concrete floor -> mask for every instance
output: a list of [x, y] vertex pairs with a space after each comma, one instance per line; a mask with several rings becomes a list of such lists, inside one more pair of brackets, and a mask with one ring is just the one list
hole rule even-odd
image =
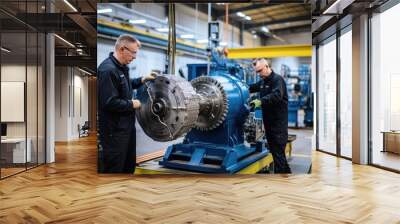
[[307, 155], [311, 157], [312, 145], [313, 129], [289, 129], [288, 133], [291, 134], [295, 134], [297, 138], [296, 139], [293, 143], [293, 154]]
[[291, 167], [292, 173], [297, 174], [301, 174], [308, 173], [311, 167], [312, 142], [313, 130], [311, 129], [289, 129], [289, 134], [296, 134], [296, 139], [292, 145], [292, 156], [288, 160], [289, 166]]

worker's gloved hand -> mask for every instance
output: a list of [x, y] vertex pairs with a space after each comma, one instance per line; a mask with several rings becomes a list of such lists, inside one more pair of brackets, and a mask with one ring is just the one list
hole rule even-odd
[[149, 75], [143, 76], [141, 81], [142, 81], [143, 84], [144, 82], [156, 79], [156, 78], [158, 74], [155, 72], [151, 72]]
[[138, 100], [132, 100], [132, 104], [134, 109], [137, 109], [141, 107], [141, 102]]
[[257, 108], [261, 107], [261, 100], [257, 99], [254, 99], [256, 100], [252, 100], [250, 103], [250, 106], [253, 108]]

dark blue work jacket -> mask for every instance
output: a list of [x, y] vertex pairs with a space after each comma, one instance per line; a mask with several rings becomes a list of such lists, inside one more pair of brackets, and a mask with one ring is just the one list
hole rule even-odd
[[250, 93], [259, 92], [260, 94], [260, 99], [262, 103], [262, 107], [263, 121], [265, 129], [266, 136], [268, 141], [277, 144], [286, 144], [288, 137], [288, 96], [285, 82], [282, 76], [279, 75], [272, 71], [271, 75], [264, 79], [262, 79], [256, 83], [249, 86]]
[[120, 64], [111, 52], [109, 57], [102, 62], [98, 68], [97, 78], [99, 134], [99, 158], [105, 167], [101, 172], [131, 172], [134, 168], [136, 155], [135, 111], [132, 104], [133, 90], [142, 86], [141, 78], [133, 79], [129, 79], [129, 68], [125, 65]]

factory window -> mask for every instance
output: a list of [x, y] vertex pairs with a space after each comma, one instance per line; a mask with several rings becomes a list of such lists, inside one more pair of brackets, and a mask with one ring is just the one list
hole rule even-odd
[[398, 41], [400, 38], [400, 34], [396, 28], [400, 19], [400, 4], [398, 4], [379, 14], [374, 14], [371, 20], [371, 77], [370, 118], [372, 123], [370, 126], [370, 131], [372, 143], [371, 158], [372, 164], [400, 171], [400, 101], [398, 97], [400, 94], [400, 69], [398, 57], [400, 50], [400, 45]]
[[341, 35], [339, 39], [339, 43], [340, 47], [339, 51], [340, 53], [340, 92], [340, 155], [344, 157], [351, 158], [352, 156], [352, 91], [352, 38], [351, 25], [341, 31]]
[[45, 162], [45, 71], [44, 67], [45, 63], [45, 35], [25, 23], [28, 19], [29, 13], [35, 13], [43, 10], [40, 6], [44, 3], [40, 1], [31, 2], [21, 1], [3, 1], [1, 5], [0, 42], [1, 51], [0, 62], [0, 88], [1, 92], [0, 103], [1, 134], [0, 155], [0, 178], [4, 178], [37, 166]]
[[336, 115], [336, 99], [337, 101], [336, 92], [336, 75], [337, 77], [336, 68], [336, 36], [334, 35], [319, 45], [318, 50], [318, 70], [317, 79], [318, 84], [317, 88], [318, 94], [318, 108], [317, 112], [318, 120], [318, 125], [317, 129], [318, 133], [317, 146], [319, 150], [336, 154], [337, 143], [336, 132], [337, 134]]

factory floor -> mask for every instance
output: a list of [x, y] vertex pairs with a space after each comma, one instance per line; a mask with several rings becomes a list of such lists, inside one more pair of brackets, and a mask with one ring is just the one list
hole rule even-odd
[[293, 174], [304, 174], [309, 172], [312, 162], [312, 141], [313, 129], [289, 129], [288, 133], [296, 135], [296, 140], [292, 144], [292, 156], [287, 158], [290, 167]]
[[369, 166], [354, 165], [349, 161], [312, 150], [312, 174], [292, 175], [278, 175], [264, 174], [252, 175], [214, 176], [210, 175], [180, 176], [171, 175], [165, 176], [158, 175], [142, 176], [97, 174], [96, 165], [97, 150], [94, 136], [65, 144], [56, 144], [56, 163], [42, 166], [0, 181], [0, 223], [41, 223], [45, 222], [64, 223], [356, 223], [398, 223], [400, 219], [400, 179], [398, 174]]

